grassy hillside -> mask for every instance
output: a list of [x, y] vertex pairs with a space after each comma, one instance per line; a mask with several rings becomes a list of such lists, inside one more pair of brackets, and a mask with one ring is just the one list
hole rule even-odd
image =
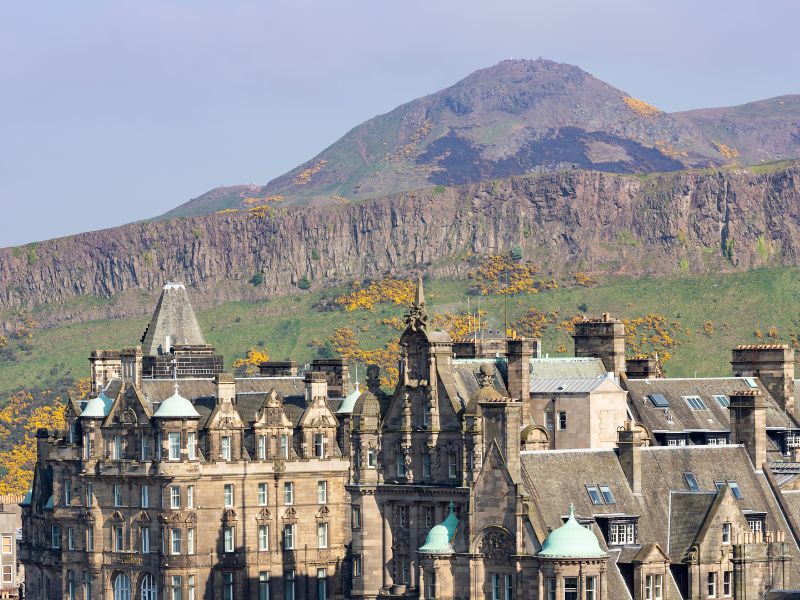
[[[508, 297], [508, 312], [511, 323], [532, 307], [551, 315], [543, 336], [544, 352], [554, 356], [572, 354], [571, 338], [556, 323], [584, 312], [593, 315], [608, 312], [617, 317], [634, 318], [653, 313], [663, 316], [677, 345], [670, 349], [672, 357], [666, 365], [667, 375], [678, 376], [729, 374], [730, 348], [736, 344], [777, 341], [790, 342], [800, 329], [797, 307], [800, 302], [800, 268], [764, 268], [742, 273], [700, 277], [688, 276], [653, 279], [608, 279], [592, 287], [572, 286], [530, 294]], [[251, 347], [267, 346], [273, 359], [292, 358], [303, 364], [318, 355], [317, 345], [329, 339], [337, 327], [350, 326], [363, 349], [379, 348], [399, 332], [382, 324], [383, 319], [402, 316], [406, 307], [389, 304], [376, 304], [374, 311], [358, 310], [348, 313], [340, 308], [319, 309], [337, 295], [337, 291], [325, 294], [307, 294], [255, 303], [229, 303], [198, 314], [207, 339], [225, 355], [227, 369]], [[42, 386], [65, 377], [77, 378], [88, 375], [88, 354], [94, 348], [115, 348], [136, 345], [148, 319], [140, 319], [89, 322], [34, 332], [30, 339], [8, 341], [15, 359], [0, 356], [0, 398], [21, 387]], [[430, 312], [458, 312], [466, 310], [469, 281], [429, 281], [426, 292]], [[479, 301], [491, 325], [502, 329], [505, 299], [497, 296], [470, 298], [473, 311]], [[760, 340], [753, 334], [757, 329], [764, 335]]]

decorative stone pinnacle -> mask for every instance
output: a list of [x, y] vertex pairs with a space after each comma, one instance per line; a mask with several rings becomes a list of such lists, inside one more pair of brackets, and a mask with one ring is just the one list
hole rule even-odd
[[408, 313], [403, 320], [411, 331], [416, 331], [419, 329], [423, 329], [427, 326], [428, 316], [425, 307], [424, 291], [422, 278], [421, 275], [418, 279], [415, 297]]

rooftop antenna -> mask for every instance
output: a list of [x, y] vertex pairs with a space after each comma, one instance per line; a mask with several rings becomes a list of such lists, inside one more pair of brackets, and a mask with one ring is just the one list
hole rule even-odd
[[172, 362], [173, 367], [173, 371], [174, 391], [175, 395], [178, 395], [179, 389], [177, 374], [177, 357], [173, 357]]
[[358, 365], [356, 362], [355, 369], [355, 387], [356, 391], [360, 391], [359, 389], [358, 370]]

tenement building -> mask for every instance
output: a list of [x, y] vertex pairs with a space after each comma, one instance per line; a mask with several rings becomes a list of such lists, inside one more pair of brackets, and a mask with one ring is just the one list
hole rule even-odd
[[625, 359], [624, 324], [607, 315], [575, 325], [575, 357], [543, 358], [538, 340], [483, 334], [457, 340], [430, 325], [421, 280], [400, 340], [399, 379], [391, 393], [379, 387], [379, 368], [369, 366], [365, 388], [350, 384], [348, 365], [340, 359], [316, 360], [301, 371], [293, 361], [264, 363], [252, 377], [225, 373], [222, 359], [203, 337], [182, 285], [167, 284], [139, 348], [93, 351], [90, 361], [94, 393], [89, 401], [71, 401], [63, 430], [38, 432], [38, 457], [32, 490], [23, 502], [23, 538], [19, 552], [26, 569], [27, 598], [142, 600], [338, 599], [539, 600], [673, 600], [777, 598], [800, 586], [800, 466], [792, 453], [798, 429], [790, 351], [781, 347], [741, 347], [733, 350], [733, 378], [666, 380], [655, 358]]

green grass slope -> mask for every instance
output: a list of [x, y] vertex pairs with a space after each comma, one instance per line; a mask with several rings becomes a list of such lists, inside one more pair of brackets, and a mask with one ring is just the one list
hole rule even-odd
[[[663, 315], [668, 323], [677, 322], [681, 325], [670, 333], [678, 342], [665, 369], [669, 376], [729, 375], [730, 350], [735, 344], [780, 341], [789, 343], [800, 330], [797, 307], [800, 302], [800, 268], [764, 268], [741, 273], [712, 276], [687, 276], [652, 279], [611, 278], [593, 287], [567, 287], [534, 294], [508, 297], [509, 321], [513, 322], [532, 306], [546, 313], [559, 312], [558, 321], [583, 312], [593, 315], [608, 311], [615, 317], [634, 318], [653, 313]], [[406, 307], [380, 303], [373, 311], [320, 310], [320, 301], [336, 295], [337, 291], [324, 294], [306, 294], [256, 303], [240, 302], [226, 304], [198, 313], [207, 340], [225, 355], [227, 369], [252, 346], [267, 346], [273, 359], [293, 358], [302, 364], [318, 356], [313, 340], [326, 341], [338, 327], [351, 326], [363, 348], [378, 348], [399, 333], [380, 324], [384, 318], [402, 317]], [[19, 388], [44, 387], [57, 379], [88, 376], [88, 355], [94, 348], [119, 348], [137, 344], [148, 318], [112, 321], [96, 321], [37, 331], [24, 342], [9, 340], [15, 359], [0, 358], [0, 399]], [[430, 312], [457, 312], [466, 310], [469, 282], [444, 280], [428, 282], [426, 292]], [[552, 356], [572, 354], [571, 337], [551, 322], [543, 334], [543, 352]], [[505, 307], [504, 297], [471, 297], [471, 307], [487, 310], [490, 324], [502, 329]], [[763, 340], [753, 335], [756, 330], [763, 332]]]

